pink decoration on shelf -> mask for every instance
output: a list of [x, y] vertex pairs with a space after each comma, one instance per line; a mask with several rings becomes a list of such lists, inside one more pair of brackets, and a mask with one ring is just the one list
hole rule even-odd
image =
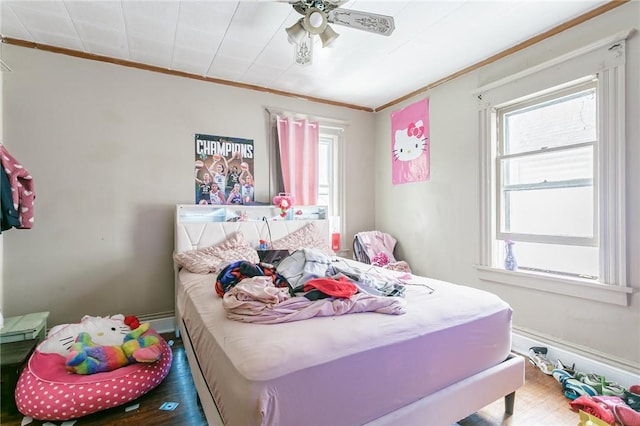
[[295, 197], [288, 193], [280, 193], [274, 197], [273, 201], [274, 205], [278, 206], [281, 210], [280, 215], [283, 218], [287, 216], [287, 212], [293, 205], [295, 201]]

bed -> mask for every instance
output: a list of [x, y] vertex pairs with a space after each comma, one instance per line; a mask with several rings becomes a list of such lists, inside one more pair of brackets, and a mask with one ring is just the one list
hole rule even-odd
[[[515, 391], [524, 384], [524, 359], [511, 353], [511, 307], [495, 295], [480, 290], [417, 276], [406, 277], [405, 310], [401, 316], [372, 312], [320, 317], [276, 324], [253, 324], [229, 319], [214, 288], [217, 274], [194, 273], [176, 265], [175, 283], [177, 331], [182, 338], [199, 398], [209, 425], [385, 425], [400, 424], [449, 425], [504, 396], [506, 414], [513, 413]], [[213, 222], [206, 206], [198, 206], [192, 216], [194, 206], [176, 205], [175, 254], [190, 253], [220, 244], [239, 232], [253, 248], [258, 248], [259, 240], [282, 241], [312, 226], [328, 246], [330, 225], [325, 218], [305, 217], [299, 220], [255, 220], [228, 222]], [[366, 272], [371, 266], [335, 256], [332, 261]], [[403, 273], [385, 270], [386, 275]]]

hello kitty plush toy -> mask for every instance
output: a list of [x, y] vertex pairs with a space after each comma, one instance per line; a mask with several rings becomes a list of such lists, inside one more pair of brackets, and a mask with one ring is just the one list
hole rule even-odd
[[38, 349], [42, 353], [56, 353], [66, 357], [81, 332], [87, 333], [91, 338], [94, 343], [101, 345], [117, 345], [122, 344], [125, 336], [132, 331], [131, 327], [125, 323], [125, 315], [118, 314], [108, 317], [90, 316], [86, 315], [81, 319], [80, 323], [58, 325], [53, 327], [48, 334], [47, 339], [42, 342]]
[[119, 314], [108, 317], [100, 317], [84, 316], [80, 323], [59, 325], [52, 328], [47, 338], [38, 348], [39, 352], [46, 353], [56, 353], [63, 356], [67, 361], [67, 370], [79, 374], [92, 374], [104, 371], [110, 371], [133, 362], [153, 362], [159, 359], [161, 355], [161, 347], [159, 339], [156, 335], [148, 333], [150, 328], [149, 323], [141, 324], [135, 316], [126, 316]]

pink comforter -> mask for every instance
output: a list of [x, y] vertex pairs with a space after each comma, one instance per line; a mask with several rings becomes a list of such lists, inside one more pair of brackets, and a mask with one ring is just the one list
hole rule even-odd
[[399, 315], [405, 313], [406, 303], [404, 299], [396, 297], [380, 297], [362, 293], [358, 293], [348, 298], [330, 298], [312, 301], [302, 297], [291, 297], [286, 288], [277, 288], [272, 285], [270, 277], [254, 277], [241, 281], [224, 295], [222, 303], [229, 319], [244, 322], [271, 324], [303, 320], [317, 316], [335, 316], [353, 313], [368, 312], [376, 312], [386, 314]]

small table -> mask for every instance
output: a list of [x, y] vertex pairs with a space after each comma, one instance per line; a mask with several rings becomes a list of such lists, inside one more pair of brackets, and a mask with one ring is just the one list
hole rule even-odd
[[13, 394], [20, 373], [22, 369], [35, 349], [40, 340], [37, 339], [31, 339], [0, 344], [0, 380], [2, 392], [2, 401], [10, 401], [15, 409], [15, 399]]
[[3, 327], [0, 330], [0, 344], [22, 340], [37, 339], [44, 340], [46, 333], [49, 312], [38, 312], [19, 316], [5, 318]]

